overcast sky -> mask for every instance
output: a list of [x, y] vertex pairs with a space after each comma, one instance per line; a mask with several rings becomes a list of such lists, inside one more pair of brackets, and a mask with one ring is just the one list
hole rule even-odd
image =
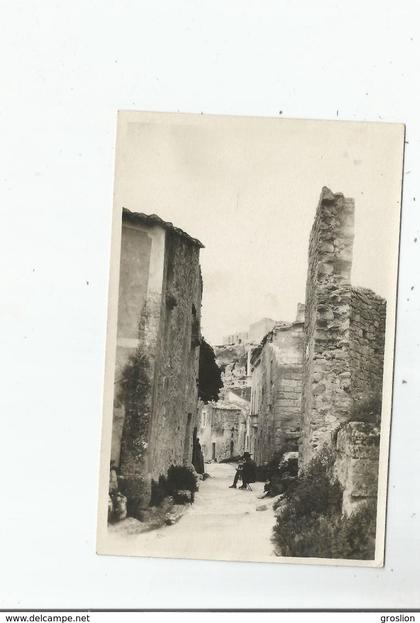
[[150, 214], [155, 213], [202, 241], [201, 262], [204, 286], [202, 308], [202, 328], [204, 336], [213, 344], [221, 343], [222, 337], [232, 332], [247, 330], [249, 324], [265, 316], [280, 320], [294, 320], [297, 302], [305, 302], [308, 239], [322, 186], [355, 199], [355, 236], [352, 277], [352, 284], [370, 288], [389, 300], [395, 297], [395, 255], [397, 247], [403, 139], [402, 126], [394, 124], [308, 121], [298, 120], [190, 115], [165, 115], [138, 113], [120, 113], [118, 137], [115, 195], [115, 205]]

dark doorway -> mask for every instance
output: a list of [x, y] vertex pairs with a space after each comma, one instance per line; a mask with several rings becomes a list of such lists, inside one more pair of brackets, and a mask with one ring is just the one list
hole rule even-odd
[[190, 462], [192, 458], [191, 437], [192, 416], [193, 415], [189, 413], [187, 417], [187, 421], [186, 426], [184, 442], [184, 460]]
[[214, 441], [212, 444], [212, 460], [216, 461], [216, 444]]
[[196, 457], [197, 447], [197, 427], [194, 427], [193, 431], [192, 442], [192, 463], [195, 467], [197, 460], [197, 455]]
[[230, 443], [230, 454], [231, 458], [233, 455], [234, 447], [234, 443], [232, 440]]

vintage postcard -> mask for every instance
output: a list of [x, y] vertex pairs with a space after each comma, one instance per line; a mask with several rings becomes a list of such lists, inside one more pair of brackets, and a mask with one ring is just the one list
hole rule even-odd
[[383, 566], [392, 388], [404, 133], [402, 124], [301, 120], [132, 112], [118, 114], [113, 226], [98, 523], [97, 553], [219, 560]]

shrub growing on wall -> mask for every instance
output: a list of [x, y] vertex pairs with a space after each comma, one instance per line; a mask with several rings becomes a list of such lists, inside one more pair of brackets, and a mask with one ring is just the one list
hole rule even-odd
[[191, 492], [191, 501], [194, 501], [194, 493], [198, 490], [197, 479], [197, 475], [189, 466], [173, 465], [168, 469], [167, 476], [160, 476], [158, 481], [152, 480], [151, 489], [151, 497], [150, 506], [160, 506], [167, 496], [176, 496], [177, 492], [182, 491], [187, 491]]
[[182, 490], [187, 490], [193, 493], [198, 490], [197, 483], [197, 476], [192, 470], [184, 466], [175, 466], [173, 465], [169, 468], [166, 483], [168, 491], [172, 494], [177, 491]]
[[342, 490], [340, 485], [333, 475], [334, 456], [331, 450], [324, 448], [308, 465], [299, 478], [297, 485], [286, 493], [286, 503], [277, 519], [274, 529], [273, 540], [277, 546], [278, 553], [283, 556], [358, 559], [373, 559], [375, 551], [376, 513], [376, 503], [371, 501], [361, 506], [358, 511], [349, 517], [341, 515]]
[[354, 401], [351, 412], [351, 421], [367, 422], [375, 424], [380, 424], [381, 419], [382, 399], [381, 395], [378, 393]]

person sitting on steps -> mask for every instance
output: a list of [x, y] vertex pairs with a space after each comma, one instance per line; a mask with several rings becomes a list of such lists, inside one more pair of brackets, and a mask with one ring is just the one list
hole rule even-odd
[[236, 488], [239, 478], [243, 480], [240, 489], [247, 489], [248, 485], [256, 481], [256, 463], [252, 460], [249, 452], [245, 452], [243, 456], [243, 460], [239, 464], [236, 471], [233, 483], [229, 488]]

